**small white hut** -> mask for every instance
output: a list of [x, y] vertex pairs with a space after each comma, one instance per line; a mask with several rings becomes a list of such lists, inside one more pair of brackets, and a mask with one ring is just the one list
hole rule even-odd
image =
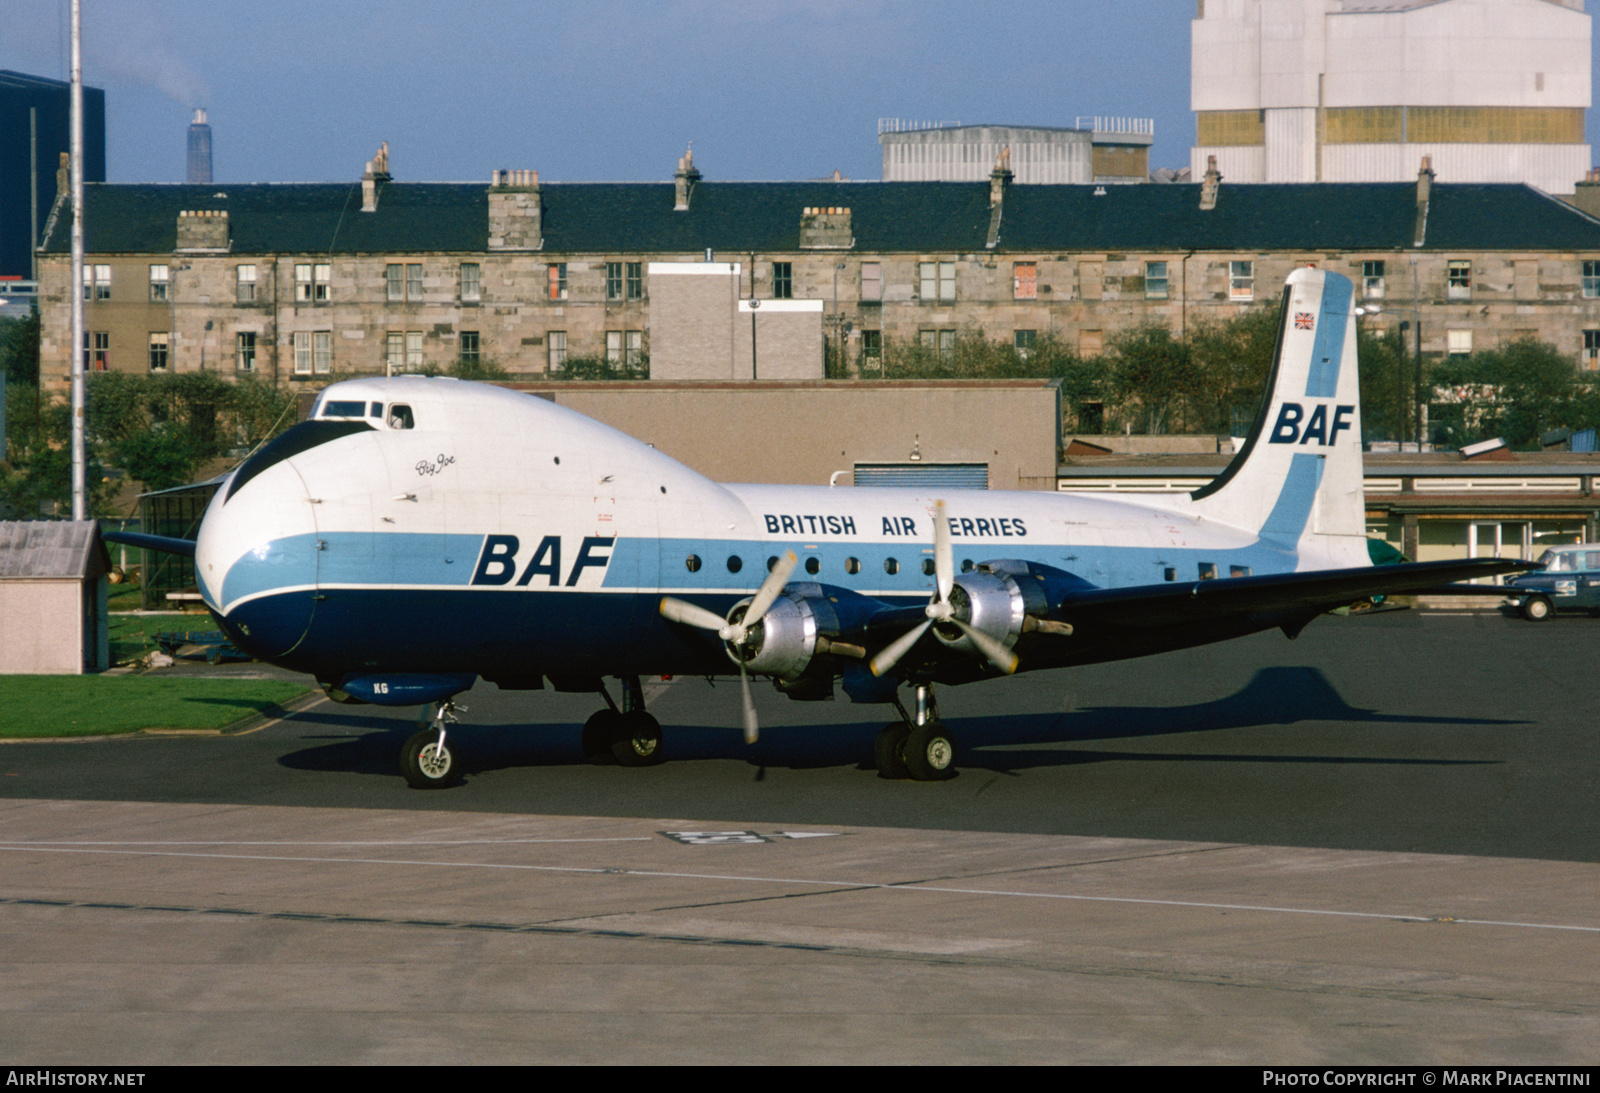
[[109, 665], [107, 586], [108, 558], [95, 521], [40, 521], [36, 522], [0, 522], [0, 674], [76, 674], [105, 670]]

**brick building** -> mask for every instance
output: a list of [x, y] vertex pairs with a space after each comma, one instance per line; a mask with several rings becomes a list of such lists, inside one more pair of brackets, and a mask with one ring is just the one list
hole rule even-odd
[[[315, 387], [327, 374], [444, 367], [461, 358], [492, 360], [520, 379], [534, 379], [578, 355], [641, 363], [652, 354], [653, 330], [692, 348], [711, 336], [677, 314], [690, 281], [661, 275], [660, 263], [715, 265], [720, 286], [688, 295], [713, 301], [703, 321], [731, 326], [714, 343], [743, 346], [752, 300], [812, 302], [793, 319], [816, 327], [785, 335], [794, 379], [822, 375], [822, 331], [835, 338], [849, 371], [874, 377], [897, 345], [953, 346], [958, 331], [971, 331], [1024, 348], [1048, 334], [1092, 356], [1115, 331], [1153, 320], [1180, 332], [1198, 321], [1230, 317], [1275, 296], [1292, 267], [1313, 263], [1350, 275], [1381, 326], [1420, 318], [1425, 355], [1462, 354], [1527, 335], [1561, 347], [1580, 368], [1600, 367], [1600, 221], [1525, 184], [1438, 184], [1427, 170], [1414, 183], [1226, 184], [1213, 175], [1199, 185], [1019, 185], [997, 167], [987, 182], [704, 182], [686, 156], [673, 183], [540, 183], [535, 172], [499, 171], [489, 184], [393, 182], [383, 152], [361, 180], [345, 184], [92, 185], [86, 188], [86, 336], [90, 368], [254, 373]], [[43, 384], [64, 391], [68, 373], [68, 223], [61, 214], [40, 255], [40, 302], [44, 317]], [[672, 378], [748, 379], [749, 350], [730, 348], [728, 361], [673, 361]]]

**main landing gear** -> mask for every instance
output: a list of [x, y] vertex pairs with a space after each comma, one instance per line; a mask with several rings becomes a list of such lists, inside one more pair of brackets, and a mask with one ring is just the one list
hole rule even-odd
[[903, 721], [885, 726], [875, 742], [874, 757], [881, 778], [926, 781], [947, 780], [955, 775], [955, 744], [940, 720], [931, 685], [917, 684], [916, 689], [916, 713], [914, 719], [896, 699]]
[[599, 692], [609, 707], [592, 715], [585, 724], [582, 735], [582, 746], [585, 757], [593, 764], [615, 764], [627, 767], [641, 767], [655, 765], [663, 761], [661, 726], [646, 710], [639, 676], [621, 676], [623, 704], [620, 710], [602, 685]]
[[452, 784], [457, 778], [456, 761], [446, 742], [446, 724], [458, 722], [457, 714], [466, 710], [450, 699], [440, 703], [433, 703], [424, 707], [418, 721], [422, 727], [405, 742], [401, 755], [402, 772], [409, 786], [420, 789], [437, 788]]

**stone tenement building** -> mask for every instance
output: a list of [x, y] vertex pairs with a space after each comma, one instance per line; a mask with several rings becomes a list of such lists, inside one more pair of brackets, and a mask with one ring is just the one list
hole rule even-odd
[[[848, 368], [874, 377], [897, 345], [920, 343], [943, 351], [968, 329], [1025, 349], [1048, 336], [1094, 355], [1116, 331], [1154, 321], [1178, 331], [1273, 300], [1292, 267], [1312, 263], [1349, 275], [1383, 327], [1420, 319], [1425, 354], [1463, 354], [1527, 335], [1558, 346], [1582, 369], [1600, 367], [1600, 221], [1525, 184], [1437, 184], [1425, 169], [1415, 183], [1225, 184], [1214, 173], [1196, 185], [1017, 185], [1000, 165], [986, 182], [704, 182], [686, 156], [673, 183], [541, 183], [532, 171], [497, 172], [491, 184], [393, 182], [382, 153], [361, 181], [345, 184], [96, 185], [87, 187], [85, 292], [88, 367], [135, 372], [206, 369], [313, 385], [330, 373], [405, 371], [487, 359], [530, 379], [579, 355], [638, 362], [671, 324], [652, 310], [658, 286], [665, 308], [675, 297], [651, 263], [712, 263], [729, 278], [730, 330], [750, 329], [748, 299], [821, 302], [792, 312], [832, 333]], [[40, 258], [44, 386], [64, 391], [68, 374], [68, 217], [59, 208]], [[741, 380], [749, 375], [732, 355], [676, 377]], [[822, 338], [790, 338], [819, 358], [787, 377], [823, 375]]]

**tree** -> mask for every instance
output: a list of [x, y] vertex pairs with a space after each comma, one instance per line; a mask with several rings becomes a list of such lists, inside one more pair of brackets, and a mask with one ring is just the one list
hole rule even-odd
[[1600, 416], [1600, 394], [1591, 378], [1579, 376], [1571, 360], [1554, 346], [1528, 339], [1522, 339], [1466, 357], [1448, 358], [1431, 366], [1428, 377], [1435, 443], [1459, 446], [1502, 435], [1512, 448], [1538, 449], [1544, 431], [1563, 426], [1579, 429], [1594, 426]]
[[1112, 337], [1106, 357], [1112, 391], [1125, 412], [1132, 411], [1144, 419], [1145, 431], [1153, 434], [1165, 432], [1170, 418], [1174, 424], [1204, 427], [1208, 405], [1201, 374], [1197, 368], [1189, 344], [1175, 337], [1165, 325], [1151, 322], [1125, 330]]

